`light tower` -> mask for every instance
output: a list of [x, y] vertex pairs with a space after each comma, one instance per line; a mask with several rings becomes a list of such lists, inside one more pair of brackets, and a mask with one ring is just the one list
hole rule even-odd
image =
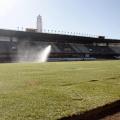
[[42, 32], [42, 16], [38, 15], [37, 20], [37, 32]]

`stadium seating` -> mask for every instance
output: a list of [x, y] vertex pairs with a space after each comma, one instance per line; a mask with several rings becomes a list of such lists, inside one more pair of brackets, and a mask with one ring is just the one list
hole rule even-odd
[[56, 52], [60, 53], [61, 52], [59, 48], [54, 44], [56, 43], [50, 43], [50, 44], [52, 47], [53, 51], [50, 52]]
[[2, 42], [4, 41], [0, 42], [0, 53], [4, 53], [2, 54], [6, 53], [10, 53], [11, 49], [11, 47], [9, 46], [11, 46], [10, 42]]
[[118, 54], [120, 53], [120, 46], [110, 46], [109, 48], [113, 51]]
[[72, 44], [78, 49], [79, 49], [79, 52], [82, 53], [89, 53], [89, 52], [88, 48], [84, 45], [83, 44], [79, 44], [75, 43], [76, 44]]

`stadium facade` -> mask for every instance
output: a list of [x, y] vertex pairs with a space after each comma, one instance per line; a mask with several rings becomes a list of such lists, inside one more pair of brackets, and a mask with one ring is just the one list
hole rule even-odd
[[55, 34], [46, 33], [38, 32], [18, 31], [10, 30], [0, 29], [0, 62], [18, 62], [16, 61], [22, 59], [22, 61], [26, 61], [30, 62], [34, 61], [38, 53], [44, 48], [50, 45], [51, 45], [51, 52], [48, 58], [48, 61], [52, 61], [77, 60], [86, 60], [105, 59], [119, 59], [120, 53], [120, 40], [110, 39], [105, 39], [104, 37], [100, 36], [97, 38], [93, 37], [75, 36], [71, 35]]

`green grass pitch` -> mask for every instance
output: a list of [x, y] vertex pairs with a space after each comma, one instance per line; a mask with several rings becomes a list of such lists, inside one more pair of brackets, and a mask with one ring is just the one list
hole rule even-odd
[[102, 106], [108, 103], [110, 103], [120, 99], [120, 61], [82, 61], [78, 62], [58, 62], [36, 63], [18, 63], [4, 64], [0, 64], [0, 120], [55, 120], [63, 117], [68, 116], [75, 114], [80, 114], [88, 110], [90, 110], [99, 106]]

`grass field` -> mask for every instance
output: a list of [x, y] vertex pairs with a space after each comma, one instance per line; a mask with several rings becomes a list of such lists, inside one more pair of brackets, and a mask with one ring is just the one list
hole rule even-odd
[[120, 99], [120, 61], [82, 61], [78, 62], [59, 62], [37, 63], [18, 63], [4, 64], [0, 64], [0, 120], [55, 120], [63, 117], [68, 116], [75, 114], [80, 114], [84, 112], [92, 109]]

